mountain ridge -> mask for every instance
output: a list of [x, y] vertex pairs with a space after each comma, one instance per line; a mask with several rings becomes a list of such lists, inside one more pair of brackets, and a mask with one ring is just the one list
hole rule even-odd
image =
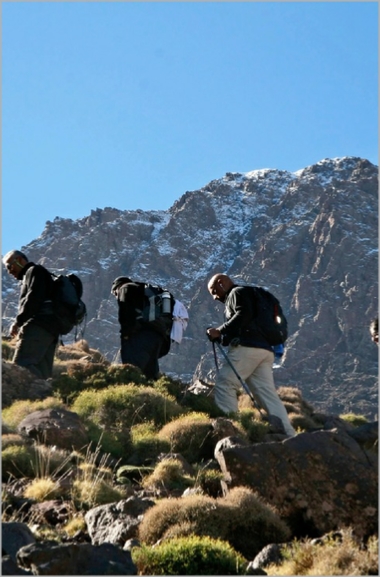
[[[282, 368], [275, 371], [276, 385], [298, 386], [306, 397], [321, 409], [338, 412], [355, 410], [372, 417], [377, 413], [377, 351], [369, 336], [368, 325], [377, 311], [378, 296], [377, 255], [377, 204], [378, 168], [367, 160], [355, 156], [324, 160], [292, 173], [275, 169], [261, 169], [244, 173], [230, 172], [195, 191], [187, 191], [166, 211], [121, 210], [109, 207], [92, 210], [89, 216], [76, 220], [57, 218], [47, 222], [42, 235], [22, 248], [31, 260], [38, 261], [54, 272], [73, 271], [82, 277], [88, 318], [85, 336], [89, 343], [116, 361], [119, 344], [116, 302], [109, 292], [113, 279], [124, 275], [165, 285], [189, 310], [190, 322], [181, 346], [173, 344], [170, 354], [161, 360], [161, 370], [188, 381], [196, 379], [214, 380], [215, 369], [211, 347], [205, 335], [206, 326], [221, 324], [223, 308], [213, 302], [207, 291], [207, 281], [216, 272], [226, 272], [238, 283], [259, 284], [271, 290], [280, 300], [288, 319], [290, 332]], [[16, 310], [18, 287], [3, 275], [3, 327], [9, 323]]]

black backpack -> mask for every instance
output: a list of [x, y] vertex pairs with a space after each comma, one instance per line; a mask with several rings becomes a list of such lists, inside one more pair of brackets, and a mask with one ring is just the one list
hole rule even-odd
[[136, 320], [142, 324], [147, 324], [152, 328], [169, 338], [173, 322], [173, 316], [172, 316], [175, 300], [172, 294], [167, 290], [157, 285], [153, 285], [149, 283], [144, 283], [144, 305], [142, 310], [138, 309], [136, 310], [137, 314]]
[[266, 341], [272, 346], [284, 344], [288, 336], [287, 321], [279, 301], [274, 295], [262, 287], [255, 286], [251, 288], [254, 293], [257, 307], [257, 316], [255, 319], [256, 329], [261, 332]]
[[81, 299], [83, 292], [83, 286], [81, 281], [78, 276], [72, 273], [65, 275], [56, 275], [51, 273], [54, 283], [52, 302], [54, 314], [58, 322], [59, 331], [61, 335], [67, 335], [76, 326], [82, 323], [86, 315], [86, 305]]

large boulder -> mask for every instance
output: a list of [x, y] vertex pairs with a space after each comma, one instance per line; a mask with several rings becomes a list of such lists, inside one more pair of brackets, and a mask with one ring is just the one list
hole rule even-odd
[[256, 491], [269, 503], [276, 507], [282, 517], [288, 522], [295, 536], [317, 536], [344, 526], [351, 526], [361, 538], [377, 531], [378, 485], [377, 454], [364, 450], [348, 433], [335, 430], [301, 434], [281, 442], [259, 443], [249, 446], [240, 445], [235, 438], [227, 438], [219, 442], [215, 450], [215, 456], [225, 476], [224, 488], [242, 485], [250, 487]]
[[104, 543], [112, 543], [116, 545], [124, 546], [125, 542], [129, 539], [136, 537], [138, 527], [146, 510], [154, 505], [154, 501], [144, 498], [132, 497], [115, 503], [97, 506], [86, 512], [85, 519], [92, 544], [96, 545]]
[[75, 413], [62, 408], [53, 408], [33, 412], [23, 419], [18, 426], [18, 432], [46, 445], [57, 446], [58, 448], [70, 450], [74, 449], [81, 450], [89, 441], [86, 430], [79, 416]]
[[15, 562], [16, 560], [17, 552], [24, 546], [35, 543], [36, 540], [33, 534], [27, 525], [21, 522], [2, 522], [2, 549], [3, 555], [7, 555]]
[[17, 562], [20, 567], [27, 570], [32, 569], [34, 575], [137, 575], [137, 570], [131, 558], [130, 551], [124, 551], [118, 547], [108, 543], [98, 546], [94, 546], [90, 544], [58, 544], [52, 541], [46, 541], [23, 547], [17, 554]]

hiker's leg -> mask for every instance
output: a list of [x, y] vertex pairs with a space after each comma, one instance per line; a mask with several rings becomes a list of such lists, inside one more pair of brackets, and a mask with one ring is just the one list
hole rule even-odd
[[131, 336], [127, 339], [122, 339], [121, 355], [122, 363], [125, 364], [132, 364], [140, 368], [144, 375], [148, 378], [156, 379], [158, 376], [158, 355], [160, 350], [162, 337], [156, 332], [149, 330], [143, 330]]
[[13, 362], [18, 365], [27, 368], [39, 378], [46, 379], [51, 377], [55, 350], [58, 338], [43, 328], [33, 323], [30, 323], [21, 328], [13, 359]]
[[255, 351], [254, 355], [257, 359], [261, 359], [251, 376], [246, 379], [248, 385], [259, 404], [267, 411], [269, 415], [274, 415], [282, 420], [286, 433], [290, 436], [294, 436], [296, 433], [290, 422], [287, 412], [276, 390], [273, 377], [273, 353], [264, 349], [252, 349]]
[[[224, 362], [217, 374], [215, 386], [214, 400], [219, 408], [226, 413], [233, 412], [237, 412], [238, 408], [238, 403], [237, 396], [241, 386], [235, 373], [229, 363], [225, 359]], [[241, 377], [238, 367], [242, 370], [244, 365], [244, 374], [248, 370], [244, 356], [244, 351], [245, 347], [229, 347], [227, 354], [230, 361]]]

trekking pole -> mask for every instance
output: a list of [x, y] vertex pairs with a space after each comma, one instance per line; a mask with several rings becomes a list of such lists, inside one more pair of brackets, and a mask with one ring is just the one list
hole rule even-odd
[[212, 342], [214, 349], [214, 354], [215, 352], [215, 342], [223, 355], [226, 361], [229, 365], [238, 379], [244, 390], [248, 395], [252, 401], [254, 405], [263, 417], [265, 416], [262, 412], [253, 395], [248, 386], [243, 380], [237, 371], [228, 357], [228, 356], [222, 347], [221, 343], [219, 341], [215, 340], [216, 341], [212, 341]]

